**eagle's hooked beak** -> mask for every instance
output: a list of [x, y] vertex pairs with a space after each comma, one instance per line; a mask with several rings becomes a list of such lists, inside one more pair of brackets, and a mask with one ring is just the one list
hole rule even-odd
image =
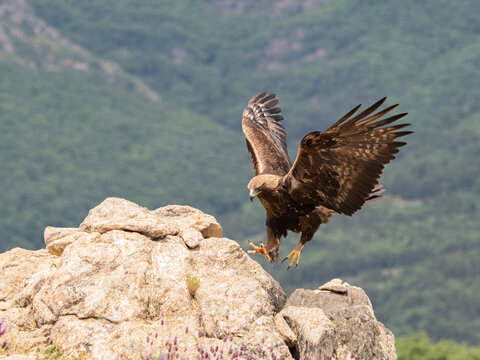
[[253, 200], [257, 195], [259, 193], [257, 193], [252, 189], [251, 188], [249, 195], [250, 201], [253, 202]]

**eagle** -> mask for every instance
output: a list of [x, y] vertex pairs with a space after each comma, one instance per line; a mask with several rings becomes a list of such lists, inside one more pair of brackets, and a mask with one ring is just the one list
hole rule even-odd
[[250, 242], [252, 249], [248, 252], [262, 254], [269, 261], [277, 262], [282, 237], [287, 237], [287, 231], [301, 232], [301, 237], [297, 245], [283, 261], [290, 259], [288, 270], [294, 263], [298, 266], [301, 253], [305, 244], [311, 240], [321, 224], [327, 223], [334, 212], [351, 216], [367, 202], [383, 198], [383, 187], [377, 183], [385, 165], [394, 159], [399, 147], [407, 144], [396, 139], [412, 133], [412, 131], [398, 131], [411, 124], [391, 124], [408, 114], [402, 113], [384, 118], [384, 116], [398, 106], [398, 103], [375, 112], [386, 101], [385, 97], [356, 115], [360, 105], [353, 108], [324, 132], [316, 131], [308, 133], [301, 140], [296, 160], [292, 163], [287, 152], [286, 131], [281, 123], [283, 119], [276, 95], [262, 92], [251, 98], [243, 112], [242, 128], [246, 138], [247, 149], [251, 155], [255, 175], [247, 185], [251, 202], [256, 196], [266, 210], [266, 228], [267, 246], [262, 243], [257, 246]]

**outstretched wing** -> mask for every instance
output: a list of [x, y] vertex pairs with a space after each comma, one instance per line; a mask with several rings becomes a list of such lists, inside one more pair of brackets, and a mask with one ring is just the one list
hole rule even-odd
[[242, 126], [246, 139], [247, 147], [252, 157], [253, 167], [257, 175], [262, 174], [273, 174], [283, 176], [290, 170], [292, 164], [287, 151], [286, 136], [286, 132], [284, 128], [279, 122], [284, 119], [280, 113], [281, 109], [277, 107], [278, 101], [275, 94], [267, 95], [265, 91], [251, 98], [243, 113]]
[[384, 109], [370, 116], [384, 102], [386, 97], [379, 101], [356, 116], [352, 117], [361, 105], [354, 108], [328, 129], [324, 132], [313, 132], [306, 135], [301, 142], [297, 158], [289, 173], [285, 177], [285, 184], [292, 198], [299, 203], [321, 205], [343, 214], [350, 215], [362, 207], [365, 202], [372, 199], [371, 195], [374, 190], [385, 164], [389, 163], [405, 142], [396, 141], [396, 139], [411, 133], [411, 131], [396, 131], [410, 124], [388, 125], [406, 115], [406, 112], [383, 119], [379, 119], [395, 108], [398, 104]]

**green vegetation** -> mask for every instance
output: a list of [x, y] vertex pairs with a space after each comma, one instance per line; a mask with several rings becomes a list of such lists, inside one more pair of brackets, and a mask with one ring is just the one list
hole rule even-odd
[[45, 358], [45, 359], [50, 360], [61, 360], [63, 355], [60, 349], [57, 346], [54, 345], [47, 347], [44, 352]]
[[[32, 68], [2, 57], [0, 61], [0, 230], [0, 252], [16, 246], [42, 248], [44, 226], [77, 226], [91, 208], [108, 196], [120, 196], [153, 209], [171, 203], [192, 205], [218, 217], [227, 236], [242, 241], [245, 249], [249, 241], [264, 241], [264, 209], [257, 203], [249, 204], [246, 186], [253, 172], [239, 125], [243, 106], [254, 93], [264, 90], [277, 92], [286, 118], [291, 158], [295, 157], [300, 138], [309, 131], [322, 130], [361, 101], [365, 106], [388, 94], [389, 104], [400, 102], [399, 112], [408, 111], [414, 134], [381, 179], [390, 198], [367, 206], [351, 218], [336, 215], [329, 225], [322, 226], [314, 240], [308, 244], [298, 269], [286, 271], [286, 266], [265, 264], [288, 292], [297, 287], [314, 288], [336, 276], [365, 289], [374, 303], [377, 317], [399, 336], [425, 331], [435, 341], [445, 338], [473, 344], [480, 344], [479, 269], [480, 245], [480, 169], [477, 164], [480, 153], [480, 43], [478, 23], [479, 1], [468, 0], [458, 4], [444, 0], [412, 1], [330, 1], [305, 10], [300, 5], [282, 9], [272, 2], [242, 1], [241, 13], [224, 14], [212, 1], [172, 0], [157, 2], [134, 0], [105, 1], [29, 0], [37, 15], [71, 41], [87, 50], [81, 53], [60, 47], [50, 50], [60, 59], [76, 57], [98, 65], [102, 59], [116, 62], [125, 80], [112, 82], [105, 76], [98, 76], [98, 68], [86, 73], [65, 68], [50, 72], [39, 58], [49, 52], [30, 47], [25, 39], [13, 43], [18, 55], [37, 65]], [[132, 74], [159, 93], [163, 101], [154, 103], [133, 89]], [[299, 238], [293, 234], [283, 243], [281, 256], [287, 255]]]
[[480, 359], [480, 347], [469, 347], [455, 343], [451, 341], [441, 341], [435, 344], [430, 343], [427, 336], [424, 334], [401, 338], [396, 340], [396, 345], [398, 360], [476, 360]]
[[[120, 196], [153, 208], [172, 203], [190, 204], [212, 212], [216, 209], [228, 210], [242, 199], [240, 191], [222, 200], [214, 186], [204, 186], [212, 177], [238, 188], [243, 184], [235, 176], [235, 161], [240, 155], [230, 145], [233, 131], [217, 127], [206, 118], [185, 110], [176, 110], [164, 104], [153, 103], [141, 97], [90, 79], [85, 79], [78, 73], [48, 73], [28, 70], [14, 65], [0, 63], [2, 78], [0, 89], [1, 134], [0, 155], [3, 170], [0, 176], [2, 186], [0, 226], [4, 232], [2, 244], [3, 250], [16, 246], [31, 248], [41, 246], [43, 229], [48, 224], [55, 226], [77, 226], [90, 209], [108, 196]], [[207, 172], [198, 171], [216, 161], [222, 162], [223, 168], [212, 168]], [[182, 191], [187, 179], [189, 192]]]

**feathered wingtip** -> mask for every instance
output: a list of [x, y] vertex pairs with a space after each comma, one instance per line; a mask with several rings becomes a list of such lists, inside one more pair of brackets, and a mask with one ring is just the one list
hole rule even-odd
[[248, 104], [249, 106], [257, 102], [257, 100], [258, 100], [266, 95], [266, 94], [265, 90], [264, 92], [259, 93], [255, 95], [249, 100]]
[[[407, 123], [386, 126], [406, 116], [409, 113], [401, 113], [382, 119], [382, 117], [397, 107], [398, 104], [393, 105], [376, 112], [375, 112], [386, 100], [386, 96], [357, 115], [353, 116], [360, 107], [359, 104], [341, 118], [333, 125], [328, 130], [343, 128], [344, 130], [352, 128], [361, 129], [368, 131], [379, 131], [382, 133], [389, 134], [395, 138], [402, 137], [413, 133], [413, 131], [397, 131], [403, 128], [412, 125]], [[391, 143], [397, 148], [406, 144], [405, 142], [397, 142], [399, 141]], [[393, 152], [394, 153], [398, 152], [398, 148]]]
[[[353, 118], [349, 120], [348, 119], [361, 107], [361, 104], [358, 105], [351, 110], [341, 118], [334, 124], [331, 126], [333, 127], [337, 126], [341, 124], [344, 125], [356, 122], [358, 120], [369, 115], [382, 105], [386, 100], [388, 98], [384, 97], [375, 103]], [[398, 104], [391, 107], [387, 110], [387, 112], [389, 111], [398, 105]], [[347, 119], [348, 121], [349, 122], [345, 122]]]
[[369, 196], [365, 201], [366, 202], [370, 202], [385, 198], [386, 198], [386, 195], [382, 195], [385, 191], [385, 187], [384, 189], [383, 185], [377, 185], [372, 191]]
[[280, 121], [284, 119], [282, 115], [280, 115], [281, 109], [280, 107], [276, 106], [279, 102], [278, 98], [276, 98], [276, 93], [268, 94], [266, 91], [259, 93], [254, 96], [250, 99], [248, 103], [248, 107], [253, 107], [256, 105], [260, 107], [264, 113], [265, 116], [271, 119], [276, 121]]
[[341, 118], [334, 124], [330, 127], [353, 125], [354, 124], [357, 126], [364, 125], [368, 125], [368, 127], [376, 127], [383, 126], [404, 117], [408, 113], [404, 113], [393, 116], [381, 121], [373, 123], [373, 122], [397, 107], [399, 104], [395, 104], [384, 109], [378, 112], [373, 115], [368, 116], [377, 110], [388, 98], [384, 97], [363, 111], [352, 118], [349, 118], [360, 108], [360, 104], [355, 107]]

